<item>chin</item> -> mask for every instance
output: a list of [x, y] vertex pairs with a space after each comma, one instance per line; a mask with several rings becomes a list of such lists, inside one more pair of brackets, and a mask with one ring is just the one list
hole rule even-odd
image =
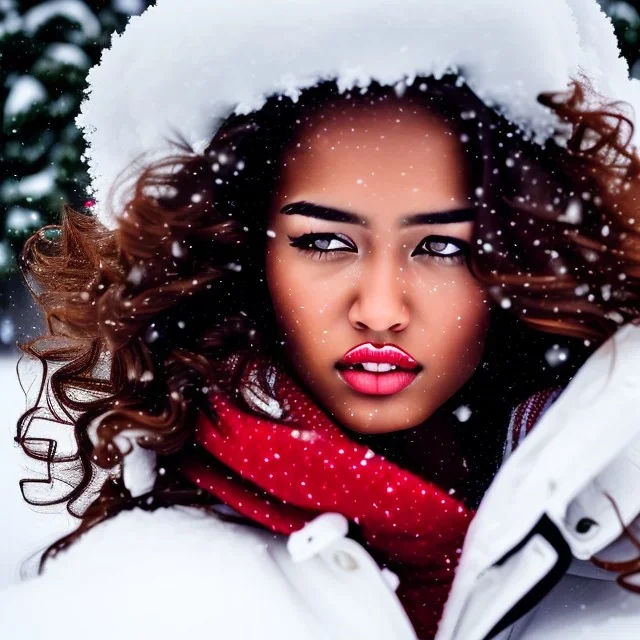
[[416, 425], [411, 424], [405, 425], [393, 425], [373, 423], [351, 423], [349, 424], [343, 424], [344, 428], [355, 433], [362, 434], [383, 434], [402, 431], [415, 427]]
[[330, 412], [334, 419], [345, 429], [361, 434], [382, 434], [411, 429], [421, 424], [429, 418], [431, 413], [422, 412], [418, 415], [408, 415], [402, 420], [397, 419], [405, 407], [405, 405], [399, 408], [390, 406], [382, 408], [369, 407], [368, 409], [359, 409], [354, 408], [350, 411]]

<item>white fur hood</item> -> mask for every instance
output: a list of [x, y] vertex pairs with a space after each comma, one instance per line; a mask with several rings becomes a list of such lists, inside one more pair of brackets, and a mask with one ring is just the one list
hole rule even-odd
[[[88, 142], [87, 158], [99, 217], [111, 228], [118, 222], [107, 206], [109, 192], [119, 174], [135, 160], [155, 160], [172, 152], [167, 140], [178, 132], [199, 151], [208, 142], [222, 119], [233, 112], [246, 113], [259, 108], [270, 94], [283, 94], [295, 99], [301, 90], [323, 79], [336, 79], [340, 88], [365, 87], [373, 80], [400, 88], [417, 77], [455, 72], [484, 100], [522, 128], [523, 132], [541, 143], [556, 132], [555, 116], [535, 99], [541, 92], [565, 90], [571, 80], [585, 74], [602, 94], [640, 105], [640, 83], [629, 80], [627, 63], [620, 55], [611, 23], [594, 0], [383, 0], [285, 0], [159, 0], [141, 16], [132, 18], [123, 36], [114, 36], [111, 46], [88, 75], [89, 86], [77, 122]], [[115, 211], [127, 192], [125, 180], [113, 201]]]

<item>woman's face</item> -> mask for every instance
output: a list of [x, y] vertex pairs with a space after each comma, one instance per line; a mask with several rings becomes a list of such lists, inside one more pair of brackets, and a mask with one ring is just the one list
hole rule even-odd
[[458, 135], [424, 108], [394, 97], [372, 105], [353, 105], [342, 99], [325, 107], [303, 125], [298, 138], [285, 154], [279, 185], [270, 213], [266, 266], [268, 283], [287, 356], [294, 370], [319, 403], [343, 426], [361, 433], [382, 433], [414, 427], [426, 420], [468, 380], [481, 360], [489, 319], [489, 303], [481, 287], [468, 270], [466, 259], [474, 227], [467, 162]]

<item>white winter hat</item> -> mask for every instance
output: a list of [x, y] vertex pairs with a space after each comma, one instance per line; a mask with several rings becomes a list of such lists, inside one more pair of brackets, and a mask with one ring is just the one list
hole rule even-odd
[[[175, 152], [167, 140], [177, 131], [198, 150], [204, 146], [227, 115], [260, 109], [268, 96], [280, 93], [296, 98], [300, 91], [324, 79], [336, 79], [341, 90], [367, 85], [372, 79], [389, 86], [420, 76], [440, 76], [449, 72], [458, 73], [484, 102], [498, 110], [540, 144], [554, 134], [555, 116], [535, 100], [541, 92], [566, 90], [570, 81], [586, 74], [597, 91], [609, 97], [640, 105], [640, 82], [628, 78], [628, 66], [620, 54], [611, 22], [593, 0], [318, 0], [159, 0], [140, 17], [133, 17], [122, 36], [114, 35], [111, 46], [88, 75], [89, 86], [76, 121], [88, 143], [87, 159], [98, 216], [110, 228], [117, 226], [117, 219], [108, 207], [108, 195], [118, 176], [144, 153], [146, 162]], [[126, 191], [112, 203], [117, 211], [126, 195]]]

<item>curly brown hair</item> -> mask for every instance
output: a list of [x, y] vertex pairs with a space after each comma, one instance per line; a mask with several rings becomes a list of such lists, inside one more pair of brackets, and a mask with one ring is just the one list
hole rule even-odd
[[[258, 113], [231, 116], [219, 124], [207, 148], [200, 154], [178, 139], [175, 156], [148, 165], [138, 177], [115, 231], [108, 230], [93, 216], [65, 207], [61, 224], [42, 228], [27, 241], [19, 262], [27, 287], [46, 315], [47, 334], [19, 347], [42, 366], [41, 384], [29, 410], [20, 417], [16, 439], [29, 457], [44, 464], [46, 477], [21, 481], [24, 499], [35, 505], [66, 504], [68, 511], [82, 520], [78, 529], [50, 547], [41, 562], [78, 538], [85, 530], [123, 510], [177, 504], [212, 506], [213, 499], [185, 482], [175, 468], [177, 456], [191, 441], [197, 412], [212, 413], [206, 394], [217, 387], [236, 397], [240, 379], [256, 353], [279, 363], [283, 355], [264, 275], [267, 210], [278, 178], [283, 151], [294, 141], [300, 123], [340, 93], [329, 80], [305, 91], [297, 102], [274, 95]], [[468, 500], [476, 502], [497, 469], [509, 411], [536, 390], [565, 384], [591, 351], [625, 322], [636, 320], [640, 310], [640, 215], [634, 220], [640, 162], [630, 144], [633, 127], [621, 104], [595, 103], [586, 82], [575, 82], [567, 93], [542, 95], [538, 100], [557, 115], [561, 124], [557, 137], [539, 147], [452, 75], [439, 79], [416, 79], [403, 96], [438, 113], [461, 135], [476, 184], [477, 223], [469, 267], [496, 302], [485, 364], [453, 401], [476, 397], [476, 416], [491, 428], [467, 432], [468, 448], [476, 452], [478, 472]], [[122, 460], [134, 443], [158, 454], [158, 474], [152, 491], [133, 497], [122, 480]], [[545, 349], [561, 341], [573, 354], [562, 367], [551, 366], [544, 358]], [[384, 98], [392, 89], [373, 84], [367, 92], [341, 96], [348, 104]], [[398, 447], [400, 463], [407, 448]]]

